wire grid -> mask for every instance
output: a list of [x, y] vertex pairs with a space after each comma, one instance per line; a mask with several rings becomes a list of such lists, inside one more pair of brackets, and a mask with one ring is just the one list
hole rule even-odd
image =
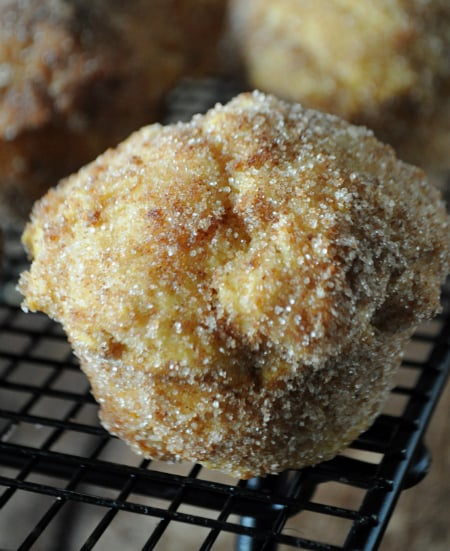
[[[384, 412], [369, 431], [359, 438], [349, 450], [318, 467], [285, 473], [281, 476], [244, 482], [221, 477], [197, 465], [172, 466], [156, 462], [142, 461], [104, 431], [97, 422], [97, 408], [90, 394], [87, 381], [80, 370], [61, 329], [44, 315], [23, 313], [9, 296], [3, 296], [0, 306], [0, 485], [3, 489], [0, 499], [0, 549], [119, 549], [107, 534], [125, 533], [128, 549], [168, 549], [187, 527], [191, 529], [188, 549], [230, 549], [236, 544], [239, 549], [308, 549], [320, 551], [334, 551], [340, 549], [376, 549], [402, 486], [416, 483], [426, 472], [429, 463], [420, 442], [448, 373], [449, 353], [449, 293], [443, 290], [443, 314], [419, 330], [411, 341], [411, 348], [400, 370], [398, 383]], [[7, 249], [7, 265], [15, 271], [24, 264], [23, 258], [14, 258]], [[24, 511], [21, 531], [12, 530], [12, 518]], [[3, 290], [16, 279], [12, 276], [6, 279]], [[8, 239], [6, 245], [14, 244], [12, 251], [19, 250], [14, 240]], [[346, 507], [340, 506], [341, 494], [345, 495]], [[329, 530], [324, 534], [319, 528], [326, 525]], [[134, 527], [130, 534], [124, 526]]]
[[[0, 299], [0, 551], [25, 550], [150, 550], [165, 551], [173, 549], [196, 550], [282, 551], [301, 549], [318, 551], [359, 550], [369, 551], [377, 549], [401, 490], [420, 481], [429, 469], [429, 457], [421, 441], [449, 372], [450, 294], [447, 288], [443, 290], [443, 313], [414, 335], [386, 407], [373, 426], [347, 450], [332, 460], [315, 467], [246, 482], [233, 479], [192, 464], [173, 465], [140, 459], [102, 429], [97, 420], [97, 407], [89, 392], [88, 382], [80, 370], [60, 327], [41, 314], [25, 314], [20, 310], [14, 289], [17, 275], [26, 264], [16, 233], [9, 233], [6, 240], [6, 259]], [[194, 92], [181, 95], [197, 111], [199, 95]], [[204, 96], [210, 103], [217, 89], [210, 83]], [[20, 529], [14, 527], [20, 516]]]

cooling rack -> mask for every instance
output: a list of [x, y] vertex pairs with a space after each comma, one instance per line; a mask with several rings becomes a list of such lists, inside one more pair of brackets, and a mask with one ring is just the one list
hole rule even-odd
[[[17, 276], [26, 264], [17, 231], [8, 230], [5, 241], [5, 256], [0, 293], [0, 551], [25, 550], [49, 551], [102, 550], [184, 550], [286, 551], [293, 549], [320, 551], [372, 551], [378, 548], [401, 491], [420, 482], [429, 469], [430, 456], [422, 440], [449, 373], [450, 357], [450, 287], [445, 285], [442, 293], [443, 311], [433, 321], [421, 327], [412, 338], [389, 400], [372, 427], [336, 458], [315, 467], [244, 482], [189, 464], [172, 465], [138, 458], [118, 440], [109, 436], [98, 423], [96, 404], [60, 327], [42, 314], [23, 314], [15, 288]], [[200, 86], [189, 83], [172, 94], [167, 120], [185, 120], [194, 112], [201, 112], [218, 101], [225, 101], [237, 91], [234, 85], [210, 80]]]

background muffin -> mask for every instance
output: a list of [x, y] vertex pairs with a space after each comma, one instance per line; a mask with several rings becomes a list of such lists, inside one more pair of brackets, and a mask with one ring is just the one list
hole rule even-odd
[[402, 159], [424, 166], [445, 169], [450, 168], [450, 7], [448, 0], [344, 0], [249, 0], [245, 2], [231, 0], [231, 23], [246, 75], [251, 85], [261, 89], [324, 111], [338, 114], [346, 119], [372, 128], [380, 139], [394, 145]]
[[224, 0], [133, 0], [126, 2], [115, 0], [25, 0], [4, 0], [0, 7], [0, 216], [4, 219], [13, 215], [23, 217], [29, 212], [32, 202], [51, 186], [142, 125], [158, 118], [167, 92], [182, 75], [200, 74], [214, 63], [215, 47], [223, 23]]

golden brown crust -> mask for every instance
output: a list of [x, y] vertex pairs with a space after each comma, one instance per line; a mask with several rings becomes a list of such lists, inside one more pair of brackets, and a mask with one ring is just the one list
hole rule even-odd
[[391, 143], [405, 160], [431, 168], [449, 168], [450, 128], [450, 3], [446, 0], [377, 0], [261, 0], [231, 1], [231, 15], [233, 33], [248, 77], [252, 86], [313, 108], [337, 114], [350, 121], [369, 126], [381, 140]]
[[186, 124], [146, 127], [52, 190], [36, 205], [23, 239], [34, 260], [29, 273], [23, 274], [20, 286], [30, 310], [42, 310], [62, 323], [91, 382], [105, 426], [145, 456], [193, 460], [237, 476], [247, 477], [310, 464], [333, 456], [371, 423], [389, 388], [391, 374], [399, 364], [402, 347], [415, 326], [439, 309], [439, 287], [449, 268], [449, 223], [443, 204], [420, 170], [402, 163], [367, 130], [350, 125], [333, 116], [307, 110], [259, 93], [243, 94]]
[[31, 204], [62, 177], [66, 176], [144, 124], [156, 120], [161, 112], [165, 94], [182, 75], [201, 73], [213, 63], [216, 41], [222, 27], [224, 0], [151, 0], [133, 0], [125, 3], [117, 0], [70, 0], [28, 0], [24, 2], [9, 0], [2, 4], [0, 20], [0, 192], [3, 206], [19, 215], [28, 215]]

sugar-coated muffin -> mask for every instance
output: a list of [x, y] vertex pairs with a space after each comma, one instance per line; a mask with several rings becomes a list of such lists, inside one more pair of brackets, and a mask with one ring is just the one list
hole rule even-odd
[[178, 79], [186, 75], [200, 74], [215, 65], [214, 54], [224, 17], [225, 0], [83, 0], [2, 0], [0, 8], [0, 218], [25, 220], [33, 202], [60, 179], [92, 160], [109, 146], [115, 145], [136, 129], [158, 119], [166, 94]]
[[244, 94], [186, 122], [164, 127], [157, 124], [143, 128], [47, 193], [35, 206], [23, 238], [33, 262], [19, 282], [25, 309], [42, 311], [62, 323], [99, 402], [104, 426], [145, 457], [194, 461], [244, 479], [312, 464], [333, 457], [371, 424], [388, 392], [405, 344], [417, 324], [432, 316], [439, 309], [440, 285], [449, 270], [449, 220], [438, 192], [427, 182], [421, 170], [397, 160], [391, 148], [380, 143], [371, 132], [334, 117], [257, 92]]
[[245, 73], [252, 86], [313, 108], [336, 114], [355, 123], [368, 125], [380, 139], [393, 145], [402, 159], [430, 169], [450, 170], [450, 2], [446, 0], [248, 0], [231, 0], [230, 17], [233, 36], [242, 59]]

